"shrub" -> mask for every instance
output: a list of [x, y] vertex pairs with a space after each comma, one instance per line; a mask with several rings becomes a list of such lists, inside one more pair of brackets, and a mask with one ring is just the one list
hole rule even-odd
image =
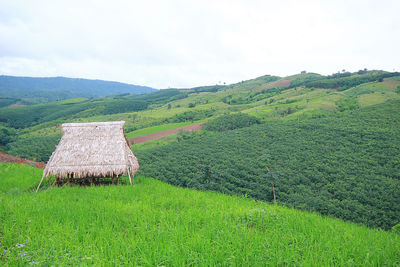
[[395, 225], [392, 227], [392, 232], [397, 233], [395, 234], [400, 234], [400, 223]]
[[104, 109], [103, 114], [109, 114], [122, 113], [143, 110], [147, 108], [148, 104], [146, 101], [138, 100], [119, 100], [117, 101], [107, 102]]
[[398, 86], [397, 87], [394, 91], [399, 94], [400, 94], [400, 85]]
[[338, 106], [338, 110], [341, 112], [349, 110], [353, 110], [359, 108], [358, 104], [356, 99], [348, 97], [344, 98], [343, 98], [337, 101], [336, 103]]
[[[164, 122], [169, 123], [173, 123], [191, 121], [201, 120], [210, 117], [214, 114], [215, 110], [211, 109], [207, 109], [202, 110], [191, 110], [183, 112], [184, 113], [177, 114], [170, 118], [165, 119]], [[179, 105], [175, 106], [179, 108]]]
[[256, 118], [247, 114], [239, 113], [235, 114], [224, 115], [222, 116], [217, 118], [206, 123], [204, 128], [207, 130], [212, 131], [219, 131], [219, 132], [236, 129], [250, 126], [254, 124], [258, 124], [261, 122]]

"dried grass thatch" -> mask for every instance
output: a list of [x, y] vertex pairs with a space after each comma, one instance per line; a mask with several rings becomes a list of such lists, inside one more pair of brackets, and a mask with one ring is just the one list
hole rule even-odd
[[114, 122], [73, 123], [62, 124], [62, 137], [56, 149], [51, 156], [44, 170], [43, 177], [48, 177], [51, 175], [56, 175], [62, 179], [70, 177], [76, 178], [99, 177], [118, 177], [123, 174], [133, 174], [138, 170], [139, 166], [138, 162], [131, 150], [123, 130], [124, 121], [118, 121]]

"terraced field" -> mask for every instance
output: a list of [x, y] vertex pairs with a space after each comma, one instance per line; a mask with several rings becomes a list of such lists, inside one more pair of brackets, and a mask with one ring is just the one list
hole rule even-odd
[[169, 135], [176, 134], [180, 131], [187, 132], [191, 132], [199, 130], [202, 128], [202, 124], [191, 124], [193, 125], [184, 126], [168, 130], [158, 132], [142, 136], [132, 138], [128, 138], [128, 141], [132, 144], [138, 144], [153, 140], [156, 140]]

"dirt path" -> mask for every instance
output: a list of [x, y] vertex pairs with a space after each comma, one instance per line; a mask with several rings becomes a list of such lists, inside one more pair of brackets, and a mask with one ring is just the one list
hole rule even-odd
[[178, 133], [180, 129], [181, 130], [189, 131], [190, 132], [199, 130], [203, 127], [202, 126], [201, 124], [192, 124], [194, 125], [190, 125], [177, 128], [160, 132], [142, 136], [133, 138], [129, 138], [128, 141], [132, 144], [137, 144], [152, 140], [159, 139], [165, 136]]
[[16, 163], [25, 164], [38, 168], [42, 168], [42, 170], [45, 166], [45, 163], [32, 161], [30, 160], [24, 159], [14, 156], [1, 152], [0, 153], [0, 162], [5, 163]]

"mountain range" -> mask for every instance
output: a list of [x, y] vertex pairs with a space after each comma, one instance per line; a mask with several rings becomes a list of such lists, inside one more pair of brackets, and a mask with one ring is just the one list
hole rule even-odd
[[0, 97], [18, 99], [24, 102], [23, 104], [31, 104], [41, 103], [71, 98], [86, 97], [99, 97], [108, 95], [129, 94], [139, 94], [153, 92], [157, 90], [150, 87], [130, 84], [110, 81], [85, 79], [79, 78], [55, 77], [26, 77], [10, 76], [0, 75]]

